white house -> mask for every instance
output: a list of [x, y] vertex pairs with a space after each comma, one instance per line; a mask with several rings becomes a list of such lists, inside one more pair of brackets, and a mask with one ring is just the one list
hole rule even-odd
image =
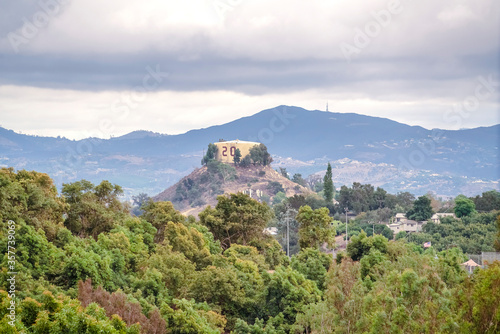
[[427, 222], [426, 221], [422, 221], [406, 220], [405, 218], [404, 222], [396, 222], [386, 225], [396, 234], [401, 231], [410, 232], [421, 232], [423, 227]]
[[457, 218], [455, 214], [453, 213], [435, 213], [430, 219], [433, 223], [438, 224], [440, 224], [440, 219], [444, 217], [448, 217]]
[[[421, 232], [423, 227], [428, 221], [420, 221], [408, 220], [404, 213], [397, 213], [390, 224], [386, 224], [395, 234], [402, 231], [409, 232]], [[456, 218], [455, 213], [436, 213], [429, 219], [434, 223], [439, 224], [441, 218], [446, 217], [451, 217]]]

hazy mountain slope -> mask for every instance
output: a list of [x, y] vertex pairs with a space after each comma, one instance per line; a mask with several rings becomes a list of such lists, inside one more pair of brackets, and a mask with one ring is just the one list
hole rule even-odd
[[[221, 125], [195, 130], [179, 135], [167, 135], [144, 131], [136, 131], [126, 135], [105, 140], [92, 138], [76, 141], [60, 138], [29, 136], [0, 128], [0, 165], [37, 170], [49, 173], [59, 185], [84, 178], [96, 182], [105, 179], [121, 184], [130, 192], [158, 193], [174, 183], [200, 165], [201, 156], [208, 143], [222, 139], [237, 139], [264, 142], [275, 159], [275, 167], [286, 167], [293, 173], [301, 173], [305, 176], [325, 169], [327, 162], [348, 159], [347, 164], [361, 163], [368, 181], [373, 180], [386, 184], [389, 191], [398, 191], [402, 184], [406, 184], [405, 189], [418, 193], [433, 190], [441, 194], [454, 195], [459, 192], [498, 188], [499, 170], [498, 152], [500, 125], [464, 130], [429, 130], [416, 126], [410, 126], [386, 119], [349, 113], [310, 111], [296, 107], [280, 106]], [[359, 173], [347, 173], [340, 178], [345, 182], [358, 181]], [[413, 170], [411, 186], [407, 186], [407, 169]], [[393, 167], [385, 174], [383, 164]], [[432, 189], [433, 184], [443, 184], [440, 189]], [[428, 185], [423, 188], [418, 185], [419, 181]], [[433, 181], [438, 176], [441, 182]], [[467, 187], [474, 182], [474, 187]]]

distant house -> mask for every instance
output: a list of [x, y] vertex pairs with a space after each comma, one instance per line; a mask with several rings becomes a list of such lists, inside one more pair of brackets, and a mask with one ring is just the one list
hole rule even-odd
[[406, 215], [403, 213], [397, 213], [394, 219], [394, 222], [397, 223], [402, 223], [406, 221], [407, 219]]
[[[397, 213], [390, 224], [386, 224], [395, 234], [402, 231], [409, 232], [421, 232], [423, 227], [428, 221], [420, 221], [408, 220], [404, 213]], [[443, 217], [451, 217], [456, 218], [455, 213], [435, 213], [430, 219], [433, 223], [440, 224], [440, 219]]]
[[470, 259], [466, 262], [461, 264], [469, 274], [472, 274], [474, 270], [478, 267], [480, 267], [480, 265], [475, 262], [471, 259]]
[[435, 213], [430, 219], [433, 223], [438, 224], [440, 224], [440, 219], [444, 217], [448, 217], [457, 218], [455, 214], [453, 213]]
[[408, 220], [403, 223], [406, 232], [421, 232], [422, 230], [423, 225], [424, 225], [428, 222], [424, 221], [420, 221]]
[[421, 232], [423, 227], [427, 222], [425, 221], [420, 221], [408, 220], [406, 219], [402, 222], [396, 222], [388, 224], [386, 225], [396, 234], [401, 231], [408, 232]]
[[389, 224], [385, 224], [394, 232], [392, 233], [396, 234], [401, 231], [402, 231], [402, 227], [400, 223], [391, 223]]
[[263, 232], [265, 234], [269, 235], [273, 235], [273, 236], [278, 234], [278, 229], [275, 227], [268, 227], [270, 228], [265, 228]]

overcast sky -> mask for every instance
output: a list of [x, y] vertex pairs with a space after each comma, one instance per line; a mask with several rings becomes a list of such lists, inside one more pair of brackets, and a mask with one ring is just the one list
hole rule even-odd
[[403, 0], [399, 1], [359, 0], [141, 0], [0, 0], [0, 126], [20, 132], [77, 139], [92, 136], [107, 138], [140, 129], [172, 134], [223, 123], [283, 104], [323, 110], [328, 100], [330, 111], [358, 113], [389, 118], [403, 123], [431, 128], [456, 129], [499, 124], [500, 4], [499, 0]]

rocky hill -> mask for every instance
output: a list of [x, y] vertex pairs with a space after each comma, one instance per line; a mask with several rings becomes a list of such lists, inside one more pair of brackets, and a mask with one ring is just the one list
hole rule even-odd
[[271, 202], [276, 194], [281, 191], [287, 196], [311, 192], [306, 188], [286, 178], [269, 166], [254, 165], [247, 167], [234, 166], [216, 161], [212, 161], [205, 166], [198, 168], [175, 184], [154, 197], [154, 200], [171, 201], [177, 209], [186, 215], [196, 215], [200, 212], [208, 205], [215, 206], [217, 203], [217, 196], [228, 193], [232, 193], [243, 192], [260, 201]]

